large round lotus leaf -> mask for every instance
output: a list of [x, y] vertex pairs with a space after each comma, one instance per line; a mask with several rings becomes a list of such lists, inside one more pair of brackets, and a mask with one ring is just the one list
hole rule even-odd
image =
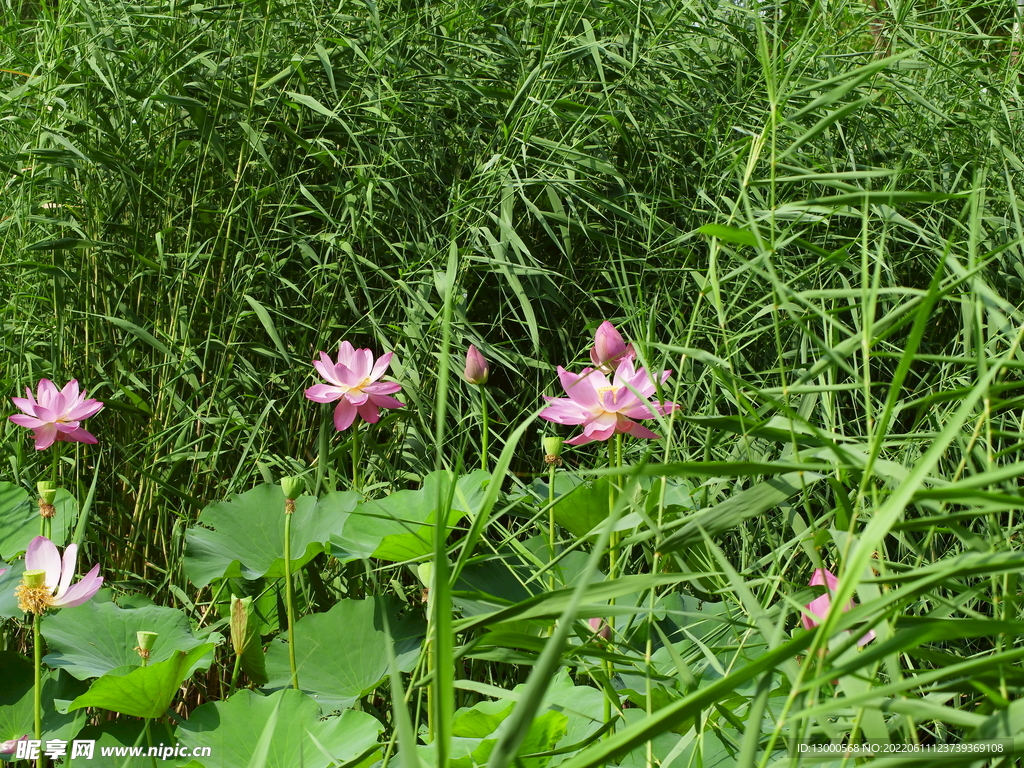
[[[561, 490], [558, 486], [559, 477], [556, 481], [556, 491], [560, 489], [562, 494], [557, 500], [553, 509], [556, 523], [578, 537], [584, 537], [609, 516], [610, 509], [609, 498], [611, 481], [607, 478], [599, 478], [592, 482], [581, 483], [572, 489]], [[566, 475], [564, 482], [568, 483], [570, 479]]]
[[[40, 518], [37, 500], [21, 487], [3, 481], [0, 485], [0, 558], [8, 560], [25, 551], [30, 541], [36, 536], [40, 535]], [[59, 489], [54, 502], [55, 514], [51, 521], [50, 539], [59, 546], [64, 546], [74, 528], [79, 512], [78, 502], [65, 489]]]
[[[331, 538], [332, 550], [339, 558], [372, 557], [393, 562], [399, 562], [419, 558], [433, 551], [433, 524], [440, 504], [445, 504], [452, 491], [451, 485], [456, 476], [450, 471], [441, 470], [427, 474], [419, 491], [406, 490], [398, 491], [382, 499], [364, 502], [349, 516], [342, 531]], [[481, 470], [457, 478], [446, 525], [452, 526], [465, 516], [475, 514], [484, 499], [485, 487], [491, 475]]]
[[[33, 693], [33, 666], [29, 659], [12, 651], [0, 651], [0, 736], [0, 742], [19, 738], [27, 734], [31, 737], [34, 732]], [[72, 699], [83, 691], [84, 685], [66, 674], [44, 670], [42, 698], [43, 704], [43, 739], [72, 740], [85, 723], [85, 712], [62, 714], [51, 704], [56, 699], [63, 700]]]
[[14, 591], [21, 582], [22, 575], [25, 569], [24, 560], [19, 560], [12, 563], [0, 564], [0, 569], [7, 569], [4, 573], [0, 575], [0, 618], [22, 618], [25, 614], [19, 607]]
[[[187, 617], [178, 610], [152, 605], [124, 610], [113, 603], [90, 601], [80, 606], [62, 610], [42, 622], [42, 632], [50, 652], [43, 660], [51, 667], [64, 668], [78, 679], [102, 676], [117, 668], [141, 666], [141, 659], [136, 651], [138, 630], [159, 633], [151, 649], [150, 664], [170, 658], [176, 651], [188, 651], [210, 640], [205, 637], [196, 637], [191, 631]], [[213, 658], [211, 654], [196, 663], [203, 668], [208, 667]]]
[[[297, 674], [300, 688], [311, 695], [326, 712], [351, 706], [360, 696], [376, 687], [388, 672], [387, 635], [384, 629], [383, 612], [388, 611], [393, 646], [400, 663], [405, 652], [415, 653], [423, 627], [422, 622], [406, 620], [399, 622], [385, 600], [341, 600], [327, 612], [307, 615], [296, 623], [295, 630]], [[287, 643], [280, 639], [271, 643], [267, 651], [266, 666], [270, 688], [291, 685]]]
[[[451, 768], [475, 768], [486, 764], [499, 738], [505, 729], [504, 724], [513, 710], [513, 703], [509, 701], [484, 701], [469, 709], [460, 709], [453, 717], [450, 762]], [[533, 718], [528, 732], [519, 748], [520, 755], [549, 751], [565, 736], [567, 720], [566, 714], [554, 711], [548, 711]], [[515, 764], [524, 768], [543, 768], [551, 763], [551, 756], [530, 758], [517, 758]], [[425, 765], [436, 765], [435, 745], [417, 746], [417, 750]]]
[[94, 681], [89, 690], [71, 703], [69, 710], [75, 710], [87, 707], [96, 707], [136, 717], [154, 718], [163, 716], [182, 684], [190, 675], [200, 658], [212, 650], [214, 645], [202, 645], [187, 652], [177, 651], [168, 659], [123, 673], [123, 668], [107, 674]]
[[[216, 502], [204, 508], [199, 517], [198, 525], [186, 531], [187, 546], [184, 561], [186, 573], [195, 585], [202, 587], [219, 577], [236, 577], [254, 579], [265, 576], [274, 578], [283, 576], [285, 500], [281, 486], [274, 484], [263, 484], [228, 501]], [[353, 492], [334, 492], [319, 500], [312, 496], [303, 496], [296, 500], [291, 526], [291, 549], [293, 570], [302, 566], [318, 554], [332, 534], [340, 532], [348, 516], [356, 506], [360, 496]]]
[[239, 691], [228, 700], [208, 703], [197, 708], [186, 721], [177, 726], [176, 737], [186, 748], [210, 747], [211, 756], [194, 759], [191, 765], [200, 765], [204, 768], [248, 768], [259, 765], [263, 768], [324, 768], [331, 765], [342, 765], [374, 751], [382, 726], [372, 715], [347, 709], [342, 715], [321, 720], [320, 710], [315, 702], [299, 691], [284, 689], [265, 697], [248, 690]]

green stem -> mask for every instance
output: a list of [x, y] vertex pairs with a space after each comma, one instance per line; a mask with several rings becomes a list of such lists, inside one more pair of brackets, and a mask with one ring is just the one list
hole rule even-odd
[[482, 384], [479, 388], [481, 399], [482, 429], [481, 434], [481, 468], [487, 472], [488, 458], [489, 420], [486, 394]]
[[232, 696], [235, 690], [240, 670], [241, 660], [241, 654], [236, 654], [229, 686], [228, 699]]
[[291, 544], [290, 540], [292, 513], [294, 506], [294, 501], [289, 499], [286, 503], [284, 539], [284, 559], [286, 607], [288, 624], [288, 648], [292, 688], [299, 690], [295, 649], [295, 638], [294, 629], [295, 623], [294, 596], [291, 567]]
[[[552, 563], [555, 558], [555, 515], [554, 511], [555, 491], [555, 479], [556, 465], [553, 463], [549, 465], [549, 492], [548, 496], [549, 512], [548, 528], [549, 548], [549, 558]], [[552, 567], [549, 578], [551, 591], [555, 590], [555, 577], [554, 568]]]
[[[608, 580], [616, 579], [618, 536], [616, 532], [611, 532], [609, 537], [608, 550]], [[619, 466], [621, 462], [621, 434], [615, 434], [615, 444], [608, 442], [608, 462], [609, 468], [613, 469]], [[609, 515], [613, 514], [616, 501], [616, 487], [614, 476], [609, 476]], [[609, 629], [609, 641], [614, 643], [615, 633], [615, 623], [614, 616], [609, 614], [604, 620]], [[613, 685], [612, 680], [614, 671], [612, 661], [604, 661], [605, 671], [609, 687]], [[606, 722], [610, 722], [612, 717], [612, 703], [606, 693], [604, 712]], [[613, 733], [614, 728], [606, 733], [606, 738], [610, 738]], [[615, 600], [611, 599], [608, 605], [615, 605]]]
[[[42, 742], [42, 699], [41, 692], [42, 682], [41, 678], [42, 666], [41, 615], [36, 613], [33, 619], [33, 637], [34, 677], [34, 696], [33, 700], [34, 710], [34, 735], [36, 741]], [[37, 768], [44, 768], [44, 755], [41, 748], [36, 763]]]

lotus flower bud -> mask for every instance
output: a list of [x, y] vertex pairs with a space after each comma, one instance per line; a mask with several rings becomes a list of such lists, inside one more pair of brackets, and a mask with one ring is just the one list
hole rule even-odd
[[471, 344], [466, 355], [466, 364], [464, 373], [464, 377], [468, 383], [476, 385], [482, 385], [486, 383], [489, 377], [489, 369], [487, 361], [481, 353]]
[[249, 626], [252, 598], [248, 597], [242, 598], [232, 595], [231, 601], [230, 630], [232, 647], [236, 655], [241, 655], [244, 651], [250, 635]]
[[606, 640], [610, 639], [611, 633], [610, 626], [606, 623], [604, 619], [595, 617], [588, 619], [588, 624], [593, 632], [598, 636]]
[[622, 359], [635, 359], [635, 352], [631, 344], [626, 344], [622, 336], [609, 321], [603, 321], [595, 333], [595, 343], [590, 353], [591, 361], [595, 367], [607, 372], [615, 369]]

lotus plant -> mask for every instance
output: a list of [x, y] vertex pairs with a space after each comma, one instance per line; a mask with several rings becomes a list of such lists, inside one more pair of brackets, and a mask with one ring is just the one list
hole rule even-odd
[[80, 390], [77, 380], [72, 380], [60, 390], [48, 379], [44, 378], [39, 381], [35, 398], [27, 386], [25, 398], [16, 397], [11, 400], [23, 413], [10, 416], [9, 420], [18, 425], [31, 429], [34, 433], [36, 450], [44, 450], [58, 441], [97, 444], [97, 438], [82, 427], [81, 422], [99, 412], [105, 405], [100, 401], [88, 398]]
[[[655, 394], [656, 386], [644, 368], [635, 370], [631, 359], [623, 359], [618, 365], [611, 382], [601, 370], [587, 368], [580, 374], [574, 374], [558, 366], [558, 376], [567, 398], [544, 397], [550, 406], [540, 412], [540, 417], [564, 425], [583, 425], [583, 434], [565, 442], [572, 445], [578, 445], [607, 440], [615, 434], [628, 434], [639, 438], [656, 439], [660, 436], [633, 420], [655, 418], [657, 414], [666, 415], [679, 408], [674, 402], [652, 403], [646, 400]], [[672, 371], [666, 370], [661, 375], [661, 384], [667, 380]]]
[[[328, 383], [315, 385], [305, 390], [305, 397], [315, 402], [326, 403], [337, 402], [333, 417], [335, 428], [339, 431], [344, 431], [354, 424], [357, 415], [369, 423], [378, 423], [381, 409], [403, 408], [405, 404], [390, 396], [402, 389], [398, 383], [379, 381], [389, 367], [393, 354], [389, 352], [375, 360], [370, 349], [355, 349], [350, 342], [344, 341], [340, 344], [337, 360], [333, 361], [324, 351], [319, 353], [320, 359], [313, 361], [314, 368]], [[353, 432], [352, 449], [352, 487], [359, 488], [359, 439], [357, 429]], [[326, 453], [326, 440], [322, 444], [322, 455]]]
[[467, 351], [464, 377], [467, 382], [480, 388], [482, 429], [481, 433], [481, 468], [487, 471], [488, 451], [489, 425], [486, 394], [483, 387], [489, 377], [489, 369], [488, 362], [475, 346], [470, 345]]
[[[824, 621], [831, 609], [832, 594], [836, 591], [838, 584], [837, 577], [827, 569], [816, 569], [813, 574], [809, 586], [826, 586], [826, 592], [806, 605], [806, 612], [801, 615], [803, 626], [810, 631]], [[857, 642], [858, 646], [863, 646], [875, 638], [875, 633], [870, 631]], [[855, 604], [852, 598], [843, 609], [843, 613], [851, 610]]]
[[[28, 545], [25, 558], [26, 569], [21, 583], [14, 592], [20, 609], [33, 615], [34, 679], [34, 732], [36, 741], [42, 739], [41, 675], [42, 665], [42, 644], [40, 628], [42, 617], [49, 608], [66, 608], [81, 605], [93, 597], [103, 583], [103, 577], [99, 576], [99, 564], [95, 565], [80, 581], [72, 584], [77, 565], [78, 546], [73, 543], [67, 546], [62, 559], [55, 544], [46, 537], [36, 536]], [[41, 754], [36, 764], [41, 768], [43, 759]]]
[[595, 343], [590, 352], [590, 358], [594, 367], [606, 374], [613, 373], [622, 360], [634, 360], [636, 356], [632, 344], [626, 344], [622, 336], [609, 321], [603, 321], [595, 333]]

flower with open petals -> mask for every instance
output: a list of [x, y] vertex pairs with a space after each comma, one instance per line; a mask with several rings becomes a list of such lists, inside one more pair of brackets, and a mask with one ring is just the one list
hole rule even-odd
[[334, 423], [337, 430], [342, 431], [351, 426], [358, 414], [365, 422], [376, 423], [380, 418], [379, 410], [404, 407], [403, 403], [390, 396], [402, 389], [398, 383], [378, 381], [388, 369], [393, 353], [387, 353], [375, 361], [370, 349], [356, 349], [347, 341], [343, 341], [340, 346], [337, 361], [333, 361], [326, 353], [320, 352], [320, 359], [313, 362], [314, 367], [329, 384], [316, 384], [305, 391], [305, 397], [319, 403], [339, 402], [334, 411]]
[[636, 356], [632, 344], [626, 344], [622, 336], [609, 321], [603, 321], [595, 333], [595, 343], [590, 352], [590, 357], [594, 367], [606, 374], [613, 373], [622, 360], [634, 360]]
[[489, 376], [489, 369], [487, 361], [481, 353], [477, 350], [475, 346], [470, 345], [466, 355], [466, 363], [464, 373], [464, 378], [468, 383], [476, 385], [482, 385], [486, 383]]
[[[809, 586], [825, 586], [827, 591], [806, 606], [806, 612], [801, 617], [803, 625], [806, 629], [810, 630], [818, 626], [827, 616], [831, 607], [831, 598], [838, 585], [837, 577], [826, 569], [816, 569], [813, 574]], [[858, 646], [862, 646], [874, 639], [875, 633], [870, 631], [857, 642]], [[853, 608], [855, 604], [852, 598], [842, 611], [847, 612]]]
[[[632, 360], [624, 359], [618, 365], [611, 383], [602, 371], [586, 367], [581, 374], [574, 374], [558, 366], [559, 379], [568, 398], [544, 397], [550, 405], [539, 413], [542, 418], [561, 424], [572, 425], [583, 425], [583, 434], [566, 441], [569, 445], [579, 445], [606, 440], [616, 433], [629, 434], [639, 438], [658, 439], [658, 435], [632, 419], [654, 419], [657, 414], [666, 415], [679, 408], [674, 402], [653, 403], [648, 400], [656, 391], [656, 386], [645, 369], [634, 370]], [[661, 376], [661, 384], [666, 381], [672, 371], [664, 371]]]
[[36, 398], [26, 386], [26, 398], [12, 398], [12, 402], [24, 413], [10, 416], [9, 421], [34, 431], [36, 450], [43, 450], [51, 446], [55, 441], [79, 442], [96, 444], [98, 440], [81, 426], [81, 421], [94, 415], [104, 407], [103, 403], [94, 399], [87, 399], [84, 393], [80, 392], [77, 380], [72, 380], [60, 391], [50, 380], [43, 378], [38, 382]]
[[28, 544], [25, 560], [26, 569], [22, 584], [15, 591], [20, 609], [29, 613], [42, 614], [49, 608], [77, 607], [92, 598], [103, 584], [103, 577], [99, 576], [99, 564], [95, 565], [79, 582], [72, 584], [77, 564], [77, 545], [72, 543], [65, 550], [62, 559], [55, 544], [44, 536], [37, 536]]

